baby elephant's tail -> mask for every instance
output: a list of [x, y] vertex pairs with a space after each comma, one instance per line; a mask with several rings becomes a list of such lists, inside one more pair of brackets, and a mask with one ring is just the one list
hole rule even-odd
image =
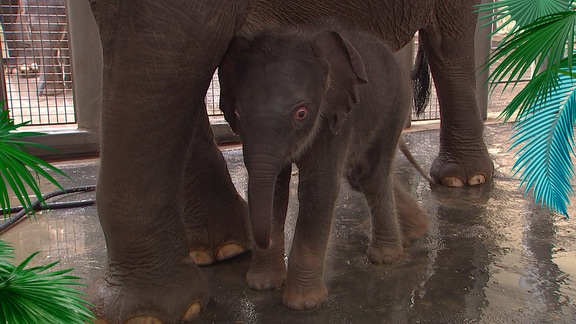
[[415, 159], [411, 152], [407, 146], [402, 136], [399, 139], [398, 143], [398, 147], [403, 154], [405, 155], [408, 160], [414, 167], [430, 184], [434, 183], [433, 179], [429, 176]]
[[414, 91], [414, 102], [416, 114], [419, 115], [424, 111], [427, 105], [429, 100], [431, 84], [429, 68], [426, 58], [423, 45], [421, 40], [419, 39], [418, 45], [418, 49], [416, 58], [414, 66], [411, 72], [411, 77], [413, 85]]

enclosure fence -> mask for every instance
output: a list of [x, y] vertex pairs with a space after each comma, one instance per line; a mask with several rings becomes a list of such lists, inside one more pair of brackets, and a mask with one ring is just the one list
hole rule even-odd
[[2, 0], [0, 9], [1, 29], [2, 60], [4, 81], [2, 87], [4, 104], [3, 108], [10, 110], [10, 115], [17, 123], [28, 122], [32, 125], [48, 125], [71, 124], [76, 123], [72, 89], [72, 74], [68, 36], [68, 29], [66, 10], [66, 0], [32, 1]]

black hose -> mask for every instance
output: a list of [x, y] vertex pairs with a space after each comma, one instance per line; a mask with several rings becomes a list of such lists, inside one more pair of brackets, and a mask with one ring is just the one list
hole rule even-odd
[[[32, 209], [35, 211], [50, 209], [77, 208], [80, 207], [91, 206], [95, 204], [95, 200], [91, 199], [87, 200], [67, 202], [44, 204], [42, 202], [54, 197], [72, 193], [87, 192], [91, 192], [95, 191], [96, 187], [95, 185], [90, 185], [88, 186], [84, 186], [69, 188], [62, 190], [57, 190], [43, 195], [41, 199], [35, 200], [32, 204]], [[0, 225], [0, 235], [28, 214], [28, 210], [21, 206], [18, 207], [14, 207], [4, 211], [3, 215], [16, 213], [16, 215], [10, 216], [8, 220]]]

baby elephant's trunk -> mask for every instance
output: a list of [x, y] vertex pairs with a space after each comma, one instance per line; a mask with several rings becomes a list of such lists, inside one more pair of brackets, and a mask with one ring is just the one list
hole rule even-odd
[[278, 147], [269, 147], [266, 149], [258, 145], [257, 149], [245, 142], [244, 147], [244, 160], [249, 173], [248, 188], [248, 200], [254, 241], [259, 248], [265, 249], [269, 247], [271, 242], [271, 237], [274, 197], [276, 182], [279, 174], [284, 162], [281, 154], [276, 155], [274, 152], [278, 152]]
[[[248, 198], [250, 211], [250, 215], [254, 240], [257, 246], [262, 249], [266, 249], [270, 246], [273, 208], [274, 190], [276, 180], [276, 176], [269, 176], [268, 179], [260, 178], [260, 175], [254, 176], [251, 174], [249, 179], [248, 192]], [[254, 178], [258, 178], [258, 180], [254, 180]]]

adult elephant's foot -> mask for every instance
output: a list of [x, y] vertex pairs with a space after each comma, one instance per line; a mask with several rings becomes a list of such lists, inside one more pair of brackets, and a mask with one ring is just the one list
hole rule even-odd
[[494, 171], [493, 163], [485, 149], [478, 152], [460, 152], [465, 155], [458, 157], [454, 157], [447, 153], [440, 153], [433, 163], [431, 168], [430, 173], [434, 181], [443, 185], [453, 187], [458, 187], [479, 185], [491, 181]]
[[317, 282], [311, 285], [288, 284], [284, 289], [282, 296], [282, 302], [287, 307], [294, 310], [311, 310], [320, 306], [327, 298], [328, 291], [326, 286], [321, 282]]
[[190, 255], [198, 265], [209, 265], [215, 262], [230, 259], [247, 251], [250, 247], [250, 241], [248, 227], [248, 215], [247, 204], [238, 196], [237, 200], [230, 204], [224, 203], [209, 212], [190, 218], [196, 220], [188, 226], [191, 239]]
[[106, 273], [89, 287], [87, 292], [99, 323], [186, 323], [197, 317], [202, 308], [206, 306], [209, 295], [208, 286], [202, 274], [191, 258], [187, 258], [172, 269], [166, 269], [159, 271], [141, 268], [124, 272], [117, 267], [109, 269]]

